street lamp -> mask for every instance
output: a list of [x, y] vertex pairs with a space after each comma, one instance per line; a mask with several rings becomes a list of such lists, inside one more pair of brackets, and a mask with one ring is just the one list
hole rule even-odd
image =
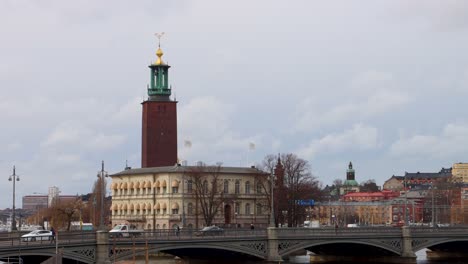
[[13, 166], [13, 175], [10, 176], [8, 180], [13, 182], [13, 198], [12, 215], [11, 230], [13, 231], [17, 231], [16, 223], [15, 206], [15, 182], [20, 180], [18, 175], [16, 175], [15, 170], [15, 166]]
[[104, 207], [105, 193], [105, 177], [108, 177], [108, 173], [104, 170], [104, 161], [102, 161], [102, 166], [101, 171], [98, 172], [97, 177], [100, 179], [101, 183], [100, 188], [101, 186], [100, 204], [101, 202], [100, 211], [100, 218], [98, 230], [103, 230], [105, 229], [104, 222], [104, 213], [105, 205]]
[[271, 194], [271, 203], [270, 218], [270, 222], [269, 227], [275, 227], [274, 209], [274, 203], [273, 201], [274, 197], [273, 193], [274, 185], [273, 173], [272, 172], [270, 176]]

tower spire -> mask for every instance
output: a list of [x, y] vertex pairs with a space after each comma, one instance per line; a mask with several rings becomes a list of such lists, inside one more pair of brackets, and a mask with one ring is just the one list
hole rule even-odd
[[170, 66], [163, 61], [162, 57], [164, 54], [160, 46], [161, 39], [165, 33], [161, 32], [162, 33], [155, 33], [155, 35], [158, 39], [158, 48], [156, 52], [157, 57], [156, 61], [149, 66], [151, 70], [150, 75], [150, 84], [148, 88], [148, 92], [149, 100], [166, 101], [170, 101], [171, 89], [169, 85], [168, 75], [168, 71]]

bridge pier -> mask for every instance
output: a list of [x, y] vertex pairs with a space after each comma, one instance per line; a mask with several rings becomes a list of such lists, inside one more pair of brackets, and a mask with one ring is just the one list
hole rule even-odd
[[278, 262], [282, 262], [283, 260], [279, 254], [278, 249], [279, 248], [278, 239], [277, 228], [275, 227], [268, 227], [267, 229], [268, 243], [267, 261], [269, 262], [273, 262], [277, 263]]
[[412, 258], [416, 259], [416, 256], [413, 250], [412, 245], [412, 239], [410, 229], [408, 226], [404, 226], [401, 228], [402, 232], [402, 250], [401, 257], [408, 258]]
[[96, 233], [96, 262], [94, 263], [100, 263], [98, 264], [105, 263], [111, 263], [109, 257], [109, 242], [108, 231], [98, 230]]

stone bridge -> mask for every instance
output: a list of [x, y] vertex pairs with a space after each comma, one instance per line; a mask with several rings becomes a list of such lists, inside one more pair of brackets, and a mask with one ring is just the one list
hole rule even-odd
[[49, 241], [22, 242], [20, 238], [21, 233], [9, 233], [0, 237], [0, 260], [10, 257], [20, 257], [24, 259], [30, 259], [34, 258], [35, 262], [46, 262], [48, 258], [58, 256], [62, 257], [65, 264], [67, 259], [85, 263], [104, 263], [130, 259], [138, 255], [147, 255], [163, 252], [177, 256], [193, 258], [202, 258], [206, 256], [264, 260], [271, 261], [279, 261], [298, 251], [309, 250], [318, 255], [359, 256], [374, 256], [397, 257], [401, 260], [415, 261], [415, 252], [425, 248], [435, 251], [465, 253], [468, 243], [468, 228], [464, 227], [436, 228], [380, 227], [378, 228], [354, 228], [336, 229], [330, 228], [271, 228], [260, 230], [225, 230], [222, 234], [212, 235], [204, 235], [188, 230], [180, 232], [178, 235], [172, 230], [153, 232], [144, 232], [139, 237], [125, 238], [109, 238], [107, 231], [87, 232], [63, 232], [58, 235], [57, 244]]

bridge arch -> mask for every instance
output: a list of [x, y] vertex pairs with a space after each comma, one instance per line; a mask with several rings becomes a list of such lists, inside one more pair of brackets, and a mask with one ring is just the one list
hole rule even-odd
[[467, 242], [468, 244], [468, 237], [466, 238], [455, 238], [449, 239], [445, 238], [437, 239], [420, 239], [422, 240], [414, 239], [413, 242], [413, 251], [416, 252], [425, 248], [429, 248], [433, 246], [441, 245], [446, 243], [459, 242]]
[[[289, 242], [290, 246], [282, 250], [280, 249], [279, 255], [282, 257], [287, 256], [292, 253], [296, 251], [322, 245], [345, 244], [356, 244], [369, 246], [369, 247], [382, 249], [397, 256], [401, 255], [401, 249], [387, 245], [383, 243], [380, 243], [376, 241], [362, 241], [358, 240], [356, 241], [352, 241], [343, 239], [341, 240], [335, 240], [331, 241], [325, 240], [306, 241], [297, 243], [293, 243]], [[280, 243], [280, 247], [283, 245]]]
[[[93, 264], [95, 263], [95, 259], [94, 254], [90, 256], [88, 256], [82, 255], [77, 252], [70, 251], [64, 250], [62, 253], [62, 258], [71, 260], [78, 261], [85, 264]], [[20, 257], [29, 256], [37, 256], [52, 257], [56, 256], [55, 251], [55, 249], [48, 251], [22, 251], [20, 255]], [[1, 254], [0, 256], [1, 258], [14, 257], [18, 257], [18, 252], [10, 252], [12, 253], [5, 254]]]
[[[254, 248], [244, 247], [234, 244], [236, 243], [225, 245], [220, 245], [220, 243], [213, 242], [213, 244], [205, 244], [201, 245], [191, 244], [187, 244], [183, 245], [177, 244], [162, 246], [157, 244], [149, 246], [148, 253], [166, 252], [168, 251], [190, 249], [210, 249], [223, 250], [225, 251], [239, 253], [251, 256], [262, 260], [267, 258], [266, 243], [265, 244], [264, 250], [255, 250]], [[123, 253], [118, 254], [113, 260], [117, 261], [121, 260], [125, 260], [133, 256], [133, 251], [130, 250]], [[142, 249], [135, 250], [135, 255], [141, 255], [145, 254], [146, 250]]]

